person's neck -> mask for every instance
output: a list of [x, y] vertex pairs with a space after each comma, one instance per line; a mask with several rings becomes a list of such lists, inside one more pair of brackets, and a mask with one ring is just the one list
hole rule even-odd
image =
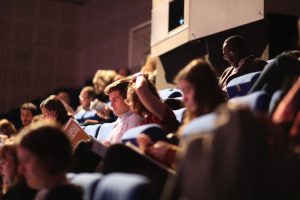
[[67, 181], [66, 177], [64, 173], [61, 174], [57, 175], [54, 175], [56, 176], [51, 175], [46, 179], [48, 179], [47, 182], [44, 187], [45, 188], [49, 189], [55, 187], [59, 185], [66, 184], [67, 182]]

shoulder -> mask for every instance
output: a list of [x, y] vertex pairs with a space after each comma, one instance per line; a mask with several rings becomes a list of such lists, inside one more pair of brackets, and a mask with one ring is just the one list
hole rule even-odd
[[131, 113], [126, 120], [128, 123], [140, 124], [142, 120], [142, 117], [139, 115], [135, 113]]

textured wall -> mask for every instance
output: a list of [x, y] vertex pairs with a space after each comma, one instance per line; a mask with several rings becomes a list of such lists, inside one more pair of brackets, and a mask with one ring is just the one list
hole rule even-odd
[[151, 0], [91, 0], [85, 7], [81, 23], [81, 28], [83, 37], [81, 42], [83, 46], [83, 58], [81, 71], [82, 79], [93, 76], [96, 70], [100, 68], [110, 68], [117, 69], [126, 66], [128, 62], [128, 47], [129, 29], [151, 19]]
[[58, 87], [70, 87], [76, 85], [76, 81], [78, 68], [78, 61], [80, 57], [79, 38], [79, 33], [80, 6], [52, 1], [42, 0], [0, 0], [0, 97], [0, 113], [6, 112], [13, 107], [17, 107], [22, 103], [31, 99], [44, 96]]
[[100, 66], [104, 66], [108, 68], [118, 68], [127, 65], [129, 29], [150, 19], [151, 15], [151, 0], [91, 0], [85, 5], [72, 4], [49, 0], [0, 0], [0, 114], [6, 113], [11, 109], [17, 107], [24, 102], [40, 97], [43, 97], [58, 88], [63, 87], [81, 87], [85, 80], [93, 76], [95, 72]]

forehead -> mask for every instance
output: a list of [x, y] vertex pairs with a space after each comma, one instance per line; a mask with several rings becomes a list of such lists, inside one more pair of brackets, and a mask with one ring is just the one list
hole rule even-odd
[[230, 47], [231, 45], [227, 42], [223, 44], [223, 52], [228, 52], [231, 48]]
[[178, 86], [180, 89], [184, 89], [191, 88], [193, 87], [191, 83], [188, 81], [184, 79], [183, 79], [178, 82]]
[[30, 110], [22, 108], [21, 111], [22, 114], [32, 114]]
[[111, 99], [115, 98], [122, 97], [119, 90], [114, 90], [109, 93], [109, 98]]

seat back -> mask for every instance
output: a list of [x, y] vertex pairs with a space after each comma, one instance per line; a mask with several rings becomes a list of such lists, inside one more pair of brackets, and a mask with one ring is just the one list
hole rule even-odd
[[130, 129], [129, 130], [125, 132], [122, 138], [122, 143], [126, 143], [126, 142], [130, 141], [132, 144], [137, 145], [136, 138], [142, 133], [146, 134], [147, 135], [151, 138], [153, 142], [161, 140], [166, 140], [166, 135], [164, 131], [159, 125], [155, 124], [145, 124], [147, 125], [143, 125]]
[[158, 93], [161, 98], [162, 99], [164, 100], [168, 98], [172, 98], [181, 97], [183, 96], [182, 93], [179, 89], [171, 88], [166, 88], [168, 89], [163, 89], [158, 91]]
[[252, 72], [254, 73], [249, 73], [235, 78], [230, 81], [227, 85], [227, 89], [228, 97], [231, 98], [235, 97], [240, 96], [246, 95], [248, 91], [249, 91], [256, 80], [259, 76], [261, 72]]
[[72, 174], [71, 176], [67, 176], [69, 181], [73, 184], [81, 187], [83, 191], [83, 199], [85, 200], [89, 200], [93, 199], [94, 193], [96, 188], [98, 184], [101, 180], [103, 176], [102, 174], [98, 173], [82, 173], [80, 174]]
[[282, 93], [282, 90], [278, 90], [276, 91], [275, 91], [272, 95], [269, 105], [269, 107], [268, 111], [270, 115], [274, 110], [281, 99], [283, 91]]
[[184, 108], [183, 108], [176, 110], [173, 111], [175, 115], [178, 122], [182, 123], [183, 119], [184, 113], [186, 110], [185, 106]]
[[95, 194], [93, 200], [126, 200], [147, 199], [145, 200], [150, 199], [151, 195], [149, 188], [148, 190], [149, 184], [149, 180], [145, 177], [141, 175], [133, 174], [117, 173], [113, 173], [104, 176], [101, 181], [97, 186]]
[[217, 118], [217, 114], [215, 113], [209, 113], [204, 115], [203, 115], [194, 119], [184, 128], [183, 133], [183, 137], [191, 136], [191, 135], [204, 133], [205, 132], [213, 131], [216, 128], [215, 123], [215, 122]]
[[85, 132], [89, 134], [91, 136], [95, 138], [97, 138], [98, 134], [99, 131], [102, 124], [95, 124], [93, 125], [89, 125], [84, 128]]
[[259, 91], [252, 93], [242, 97], [238, 97], [230, 99], [229, 102], [236, 103], [242, 105], [248, 106], [251, 111], [256, 112], [265, 112], [268, 110], [268, 106], [270, 98], [265, 91]]
[[107, 139], [110, 133], [113, 129], [115, 125], [116, 122], [111, 122], [113, 123], [103, 123], [99, 129], [98, 134], [96, 138], [98, 141], [102, 142]]

